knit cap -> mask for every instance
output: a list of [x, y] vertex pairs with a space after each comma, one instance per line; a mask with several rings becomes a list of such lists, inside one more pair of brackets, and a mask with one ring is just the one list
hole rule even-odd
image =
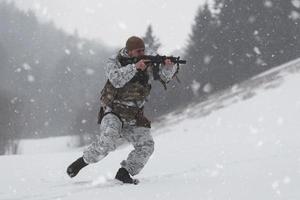
[[126, 42], [126, 49], [129, 51], [136, 49], [145, 48], [145, 46], [144, 41], [140, 38], [136, 36], [133, 36], [129, 38], [128, 39]]

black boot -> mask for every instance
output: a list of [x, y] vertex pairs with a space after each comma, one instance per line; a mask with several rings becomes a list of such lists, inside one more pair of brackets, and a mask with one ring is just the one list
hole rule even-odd
[[67, 173], [71, 178], [75, 177], [82, 168], [88, 165], [84, 160], [83, 157], [81, 157], [79, 158], [70, 165], [67, 169]]
[[115, 179], [116, 179], [124, 183], [133, 184], [137, 184], [139, 183], [138, 179], [135, 179], [131, 178], [131, 177], [129, 173], [126, 169], [122, 167], [122, 168], [119, 169], [115, 177]]

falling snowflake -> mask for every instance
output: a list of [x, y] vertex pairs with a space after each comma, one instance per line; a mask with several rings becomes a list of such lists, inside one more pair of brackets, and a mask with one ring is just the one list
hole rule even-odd
[[82, 50], [84, 43], [82, 42], [78, 42], [77, 44], [77, 48], [80, 50]]
[[265, 143], [262, 141], [258, 141], [257, 146], [260, 147]]
[[35, 3], [34, 6], [35, 11], [36, 10], [40, 10], [41, 9], [41, 5], [39, 3]]
[[272, 184], [272, 187], [274, 190], [278, 188], [279, 186], [279, 182], [278, 181], [274, 181]]
[[291, 180], [290, 177], [286, 176], [283, 180], [284, 185], [285, 184], [289, 184]]
[[65, 53], [68, 55], [72, 54], [70, 53], [72, 52], [68, 49], [65, 49]]
[[299, 8], [300, 8], [300, 0], [292, 0], [292, 3], [294, 7]]
[[31, 70], [32, 69], [30, 65], [27, 63], [23, 63], [22, 67], [23, 67], [24, 70]]
[[300, 19], [300, 15], [299, 12], [295, 11], [291, 11], [290, 16], [289, 14], [289, 18], [293, 20], [297, 20]]
[[253, 49], [256, 54], [261, 55], [261, 53], [258, 47], [254, 47]]
[[18, 99], [18, 97], [13, 97], [15, 98], [11, 99], [10, 103], [11, 101], [11, 104], [15, 104]]
[[127, 25], [123, 22], [119, 21], [121, 22], [118, 22], [118, 27], [123, 30], [126, 30], [127, 29]]
[[260, 58], [257, 58], [256, 63], [257, 65], [266, 66], [267, 64], [268, 63], [264, 63], [266, 62]]
[[283, 125], [284, 121], [285, 120], [281, 117], [278, 117], [277, 120], [277, 124], [279, 125]]
[[205, 93], [210, 93], [213, 89], [212, 85], [209, 83], [208, 83], [204, 85], [203, 90]]
[[248, 19], [249, 23], [254, 23], [256, 21], [256, 17], [254, 16], [250, 16]]
[[47, 8], [43, 8], [42, 13], [42, 15], [47, 16], [48, 14], [48, 9]]
[[95, 53], [91, 48], [89, 51], [90, 55], [95, 55]]
[[35, 80], [35, 79], [33, 75], [28, 75], [27, 78], [28, 82], [34, 82]]
[[198, 96], [198, 91], [200, 88], [201, 84], [195, 80], [194, 79], [191, 85], [191, 88], [195, 96]]
[[264, 6], [268, 8], [271, 8], [273, 5], [272, 1], [268, 0], [267, 0], [264, 2]]
[[86, 74], [88, 75], [92, 75], [96, 72], [92, 69], [89, 68], [85, 70]]
[[209, 64], [211, 61], [212, 57], [208, 55], [205, 55], [204, 58], [204, 64]]
[[14, 71], [18, 73], [22, 71], [22, 69], [20, 68], [18, 68]]

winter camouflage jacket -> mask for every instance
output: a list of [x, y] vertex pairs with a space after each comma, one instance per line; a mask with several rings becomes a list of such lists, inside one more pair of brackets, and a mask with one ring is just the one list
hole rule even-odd
[[[130, 64], [125, 66], [121, 66], [120, 62], [117, 60], [118, 55], [114, 56], [108, 60], [107, 65], [105, 70], [106, 74], [106, 77], [112, 85], [116, 88], [121, 88], [125, 86], [125, 84], [129, 82], [136, 74], [138, 72], [134, 64]], [[162, 80], [167, 83], [168, 82], [172, 79], [177, 70], [177, 66], [173, 65], [175, 66], [169, 68], [163, 67], [161, 65], [160, 69], [159, 74]], [[129, 106], [138, 107], [140, 108], [144, 106], [146, 99], [145, 97], [145, 99], [133, 102], [134, 101], [123, 101], [119, 102], [118, 100], [115, 100], [114, 103], [118, 103]], [[124, 57], [129, 57], [127, 53], [125, 48], [124, 48], [119, 51], [120, 55]], [[152, 76], [151, 67], [149, 67], [147, 71], [150, 78], [149, 79], [148, 84], [151, 84]]]
[[[138, 71], [135, 66], [135, 64], [131, 64], [124, 66], [122, 66], [118, 59], [120, 57], [118, 56], [129, 57], [125, 49], [121, 49], [118, 54], [109, 59], [105, 70], [107, 79], [107, 81], [101, 93], [101, 106], [102, 106], [98, 115], [98, 123], [100, 124], [105, 114], [111, 112], [115, 114], [120, 118], [123, 123], [127, 123], [131, 125], [146, 127], [151, 128], [151, 122], [144, 116], [143, 111], [143, 107], [150, 93], [151, 87], [151, 79], [153, 79], [152, 74], [151, 67], [148, 67], [146, 71]], [[166, 83], [169, 82], [177, 71], [177, 66], [167, 67], [160, 66], [159, 75], [162, 81]]]

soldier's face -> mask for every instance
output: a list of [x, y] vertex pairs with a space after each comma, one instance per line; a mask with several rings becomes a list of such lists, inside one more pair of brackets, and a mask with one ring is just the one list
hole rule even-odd
[[143, 48], [138, 48], [140, 49], [136, 49], [129, 51], [128, 50], [128, 55], [131, 57], [136, 57], [143, 56], [145, 52], [145, 49]]

